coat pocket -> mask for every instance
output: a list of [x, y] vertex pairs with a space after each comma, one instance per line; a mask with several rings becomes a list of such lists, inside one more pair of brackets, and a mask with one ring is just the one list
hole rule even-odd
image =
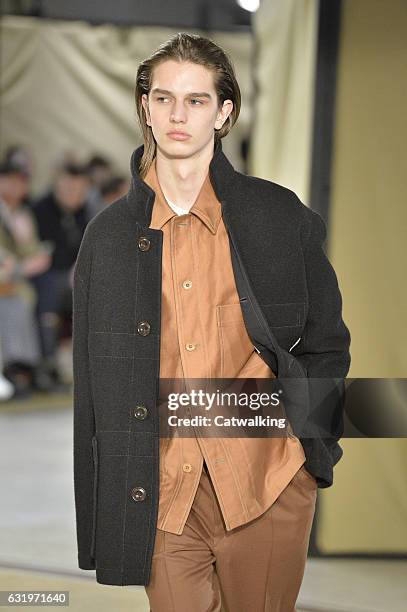
[[288, 302], [286, 303], [277, 303], [261, 304], [260, 306], [264, 314], [268, 324], [278, 343], [284, 350], [289, 351], [301, 341], [301, 334], [305, 325], [306, 302]]
[[285, 303], [277, 303], [261, 304], [260, 306], [264, 313], [269, 324], [273, 328], [296, 327], [303, 327], [305, 320], [305, 302], [287, 302]]
[[93, 503], [92, 526], [91, 554], [94, 559], [95, 555], [96, 533], [97, 502], [98, 475], [98, 457], [97, 440], [96, 436], [92, 436], [92, 452], [94, 469], [93, 492]]

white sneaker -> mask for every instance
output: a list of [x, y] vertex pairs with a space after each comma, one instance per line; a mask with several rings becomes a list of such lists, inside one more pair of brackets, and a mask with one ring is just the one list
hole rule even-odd
[[15, 389], [13, 384], [1, 374], [0, 375], [0, 401], [4, 401], [9, 399], [13, 396]]

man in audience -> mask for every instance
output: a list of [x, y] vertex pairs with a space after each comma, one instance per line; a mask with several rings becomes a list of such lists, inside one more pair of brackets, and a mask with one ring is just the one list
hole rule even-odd
[[37, 313], [40, 331], [43, 355], [48, 365], [49, 370], [56, 381], [60, 378], [57, 366], [57, 354], [61, 314], [65, 309], [67, 294], [71, 297], [70, 271], [75, 262], [84, 231], [88, 220], [86, 208], [86, 198], [89, 187], [89, 180], [86, 167], [72, 162], [65, 162], [57, 174], [54, 186], [47, 194], [34, 204], [33, 209], [37, 221], [39, 234], [41, 239], [52, 243], [53, 249], [51, 266], [48, 271], [34, 279], [38, 295]]

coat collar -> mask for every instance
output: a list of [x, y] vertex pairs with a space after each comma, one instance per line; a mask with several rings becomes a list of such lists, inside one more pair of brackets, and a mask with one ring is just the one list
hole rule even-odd
[[[153, 206], [156, 194], [152, 187], [145, 182], [140, 176], [139, 171], [139, 165], [144, 149], [144, 144], [133, 151], [130, 164], [131, 174], [132, 178], [130, 188], [127, 194], [127, 201], [129, 212], [138, 223], [144, 227], [149, 227], [151, 222]], [[236, 171], [223, 152], [221, 139], [215, 144], [213, 157], [210, 162], [208, 175], [215, 194], [223, 209], [226, 204], [226, 200], [233, 201], [230, 197], [231, 193], [231, 189], [234, 183]]]

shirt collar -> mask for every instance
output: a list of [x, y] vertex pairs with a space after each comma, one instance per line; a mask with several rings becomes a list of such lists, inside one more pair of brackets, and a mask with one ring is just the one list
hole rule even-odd
[[[199, 218], [208, 228], [212, 234], [216, 234], [221, 215], [221, 205], [215, 193], [208, 173], [203, 183], [200, 191], [193, 205], [188, 212]], [[178, 215], [169, 205], [162, 191], [158, 178], [156, 170], [156, 157], [155, 157], [143, 181], [152, 188], [155, 193], [155, 198], [151, 218], [150, 229], [161, 229], [168, 220]]]

